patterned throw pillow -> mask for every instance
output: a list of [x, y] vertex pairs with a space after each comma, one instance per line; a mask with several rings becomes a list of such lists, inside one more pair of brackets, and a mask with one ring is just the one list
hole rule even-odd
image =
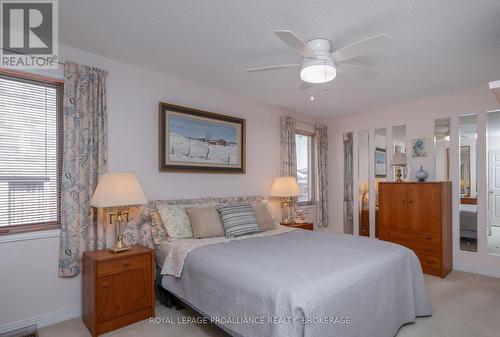
[[151, 210], [150, 213], [150, 218], [152, 237], [153, 241], [155, 245], [160, 245], [163, 240], [167, 239], [168, 236], [158, 211], [155, 211]]
[[158, 211], [165, 227], [169, 237], [175, 239], [179, 239], [192, 238], [193, 234], [191, 226], [189, 219], [185, 210], [190, 205], [158, 205]]
[[257, 223], [252, 207], [249, 203], [243, 203], [241, 204], [220, 204], [216, 206], [216, 208], [220, 215], [224, 228], [226, 237], [235, 237], [260, 232], [260, 229]]

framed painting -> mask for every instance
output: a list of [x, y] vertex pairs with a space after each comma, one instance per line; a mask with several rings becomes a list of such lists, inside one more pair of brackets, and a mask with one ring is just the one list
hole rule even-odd
[[245, 147], [246, 127], [245, 119], [165, 103], [160, 103], [159, 110], [159, 171], [198, 172], [227, 173], [245, 173], [245, 159], [246, 151]]
[[427, 155], [427, 142], [426, 138], [418, 138], [412, 140], [412, 157], [426, 157]]
[[375, 151], [375, 175], [376, 177], [380, 177], [382, 178], [387, 176], [387, 160], [386, 149], [376, 148]]

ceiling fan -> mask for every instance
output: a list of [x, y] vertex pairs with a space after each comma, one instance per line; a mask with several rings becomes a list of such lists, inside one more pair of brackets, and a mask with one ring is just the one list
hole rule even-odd
[[346, 62], [357, 57], [364, 55], [385, 47], [389, 44], [390, 38], [385, 34], [381, 34], [359, 41], [337, 50], [331, 51], [331, 44], [329, 40], [321, 38], [312, 39], [306, 43], [293, 32], [286, 30], [278, 30], [274, 32], [278, 38], [303, 57], [303, 61], [299, 63], [250, 68], [245, 70], [247, 72], [254, 72], [267, 71], [300, 66], [300, 78], [305, 82], [313, 84], [327, 83], [335, 79], [338, 71], [355, 71], [362, 75], [370, 77], [379, 74], [376, 70], [363, 66]]

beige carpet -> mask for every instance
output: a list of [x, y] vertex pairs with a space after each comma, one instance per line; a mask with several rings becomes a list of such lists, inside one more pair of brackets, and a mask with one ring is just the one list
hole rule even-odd
[[[430, 276], [426, 276], [426, 282], [434, 313], [433, 317], [423, 318], [418, 318], [416, 322], [402, 327], [396, 336], [401, 337], [500, 337], [500, 279], [491, 278], [459, 272], [453, 272], [445, 279]], [[145, 320], [102, 336], [143, 337], [168, 337], [229, 336], [218, 328], [210, 325], [174, 324], [154, 325]], [[81, 319], [73, 319], [53, 326], [42, 328], [39, 332], [39, 337], [52, 337], [56, 336], [73, 337], [91, 337]], [[178, 311], [169, 309], [157, 304], [157, 317], [170, 317], [171, 321], [178, 322], [178, 318], [196, 315], [191, 310]]]

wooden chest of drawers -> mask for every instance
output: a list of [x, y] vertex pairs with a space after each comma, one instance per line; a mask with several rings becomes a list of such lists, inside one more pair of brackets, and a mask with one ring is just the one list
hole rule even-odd
[[384, 183], [379, 183], [378, 235], [379, 239], [393, 242], [407, 247], [413, 250], [420, 260], [424, 273], [445, 277], [452, 269], [452, 237], [451, 214], [451, 182], [409, 183]]
[[83, 320], [92, 335], [96, 336], [143, 319], [154, 316], [155, 305], [154, 294], [154, 251], [140, 246], [134, 246], [126, 252], [115, 253], [104, 250], [83, 253]]

